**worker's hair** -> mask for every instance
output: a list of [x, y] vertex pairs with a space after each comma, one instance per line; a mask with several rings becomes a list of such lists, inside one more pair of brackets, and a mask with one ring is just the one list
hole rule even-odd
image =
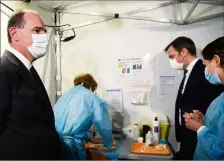
[[170, 46], [174, 46], [173, 47], [176, 51], [180, 53], [184, 47], [185, 48], [186, 48], [192, 56], [196, 56], [196, 48], [194, 43], [190, 38], [186, 37], [185, 37], [181, 36], [183, 37], [178, 37], [174, 40], [164, 49], [165, 51], [166, 52], [167, 52]]
[[88, 74], [82, 74], [75, 77], [74, 82], [74, 86], [76, 86], [82, 84], [83, 84], [84, 87], [93, 91], [95, 91], [97, 87], [97, 83], [94, 79], [92, 75], [87, 73]]
[[24, 27], [26, 23], [26, 21], [24, 19], [24, 14], [28, 12], [32, 12], [37, 14], [38, 13], [32, 10], [16, 10], [10, 17], [8, 21], [7, 30], [8, 42], [10, 43], [12, 42], [11, 37], [9, 31], [11, 27], [16, 27], [21, 29], [24, 28]]
[[207, 45], [206, 46], [202, 51], [202, 53], [203, 59], [208, 60], [212, 61], [211, 60], [213, 59], [214, 55], [218, 55], [220, 58], [221, 64], [223, 68], [224, 66], [224, 37], [220, 37], [216, 39]]

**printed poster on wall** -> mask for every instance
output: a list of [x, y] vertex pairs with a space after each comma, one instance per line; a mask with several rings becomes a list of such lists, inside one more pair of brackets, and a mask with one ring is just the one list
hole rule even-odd
[[141, 57], [134, 57], [132, 58], [119, 58], [118, 61], [118, 79], [121, 81], [148, 81], [150, 78], [149, 74], [150, 74], [149, 68], [144, 66], [143, 62]]
[[109, 89], [107, 90], [106, 91], [106, 97], [105, 99], [106, 101], [113, 109], [114, 110], [118, 112], [123, 112], [123, 108], [122, 95], [122, 90], [120, 89]]
[[174, 75], [164, 76], [165, 75], [159, 77], [159, 84], [157, 89], [157, 93], [159, 97], [163, 96], [172, 95], [170, 94], [175, 94], [176, 90], [176, 84], [175, 79], [176, 79]]
[[122, 74], [130, 75], [135, 73], [137, 72], [141, 72], [142, 68], [142, 59], [140, 58], [126, 58], [124, 59], [118, 59], [118, 66]]

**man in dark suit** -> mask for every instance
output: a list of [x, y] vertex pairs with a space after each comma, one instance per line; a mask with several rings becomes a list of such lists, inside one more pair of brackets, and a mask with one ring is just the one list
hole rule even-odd
[[41, 57], [46, 53], [48, 40], [45, 27], [43, 22], [35, 11], [20, 10], [15, 12], [10, 18], [8, 22], [8, 40], [10, 45], [1, 59], [0, 70], [0, 159], [36, 159], [34, 160], [43, 159], [60, 159], [60, 143], [58, 135], [55, 128], [53, 111], [45, 88], [38, 74], [32, 65], [33, 61]]
[[180, 148], [175, 157], [176, 160], [192, 160], [196, 146], [197, 142], [197, 133], [186, 128], [185, 123], [183, 116], [185, 112], [189, 113], [193, 113], [193, 110], [199, 110], [205, 114], [206, 111], [211, 102], [223, 91], [223, 88], [219, 86], [215, 86], [211, 84], [206, 80], [204, 75], [205, 67], [202, 61], [196, 57], [196, 48], [194, 42], [190, 38], [184, 37], [178, 37], [169, 44], [165, 49], [168, 54], [170, 59], [170, 63], [173, 68], [180, 70], [184, 70], [184, 76], [181, 83], [179, 88], [175, 106], [175, 128], [176, 138], [177, 142], [180, 142]]

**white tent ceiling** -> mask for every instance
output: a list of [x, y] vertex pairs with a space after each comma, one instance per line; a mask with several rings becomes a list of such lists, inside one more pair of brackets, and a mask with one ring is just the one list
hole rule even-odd
[[[119, 4], [121, 1], [80, 1], [76, 0], [72, 1], [65, 1], [61, 0], [59, 1], [35, 1], [39, 4], [45, 7], [52, 8], [53, 8], [59, 5], [65, 6], [74, 5], [74, 4], [76, 5], [80, 5], [81, 3], [85, 3], [87, 2], [88, 4], [91, 3], [102, 3], [100, 4], [107, 3], [115, 3]], [[223, 5], [224, 3], [224, 1], [222, 0], [200, 0], [200, 2], [198, 3], [205, 4], [212, 4]], [[196, 0], [170, 0], [171, 1], [177, 1], [181, 2], [182, 1], [182, 2], [186, 1], [191, 2], [198, 1]], [[167, 0], [147, 0], [150, 1], [164, 2], [169, 0]], [[145, 1], [136, 1], [137, 3], [141, 3]], [[130, 1], [124, 1], [122, 2], [130, 3]]]
[[35, 3], [39, 5], [40, 6], [45, 7], [49, 9], [52, 9], [60, 5], [65, 6], [77, 3], [79, 3], [79, 1], [64, 1], [60, 0], [62, 1], [31, 1], [31, 3]]
[[[224, 0], [159, 0], [137, 1], [103, 1], [99, 0], [93, 1], [80, 1], [76, 0], [72, 1], [47, 1], [43, 0], [43, 1], [30, 0], [31, 5], [40, 7], [44, 8], [53, 12], [55, 11], [59, 12], [63, 14], [73, 14], [76, 16], [95, 16], [102, 17], [106, 19], [112, 19], [116, 18], [137, 20], [150, 21], [154, 21], [159, 22], [168, 23], [181, 24], [180, 25], [193, 23], [199, 21], [205, 20], [218, 17], [224, 17]], [[156, 11], [160, 10], [160, 12]], [[28, 0], [21, 0], [26, 1]]]
[[[162, 0], [134, 1], [64, 1], [32, 1], [30, 2], [41, 7], [46, 8], [53, 11], [56, 9], [64, 14], [68, 14], [81, 15], [104, 17], [108, 19], [115, 18], [115, 14], [118, 13], [120, 18], [125, 19], [129, 19], [149, 21], [163, 22], [168, 23], [183, 24], [187, 24], [199, 21], [213, 18], [217, 17], [224, 16], [224, 0], [169, 0], [171, 1], [166, 0]], [[155, 14], [159, 10], [164, 13], [160, 14]], [[180, 12], [185, 13], [180, 18]], [[185, 8], [181, 7], [181, 4], [185, 4]], [[161, 15], [165, 15], [162, 18]], [[91, 7], [91, 12], [89, 11]], [[155, 12], [154, 14], [151, 12]], [[160, 17], [156, 16], [160, 15]]]

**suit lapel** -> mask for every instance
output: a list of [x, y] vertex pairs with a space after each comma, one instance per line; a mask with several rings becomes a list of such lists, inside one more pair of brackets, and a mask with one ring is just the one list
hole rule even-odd
[[41, 96], [42, 93], [41, 90], [36, 82], [34, 78], [29, 71], [23, 64], [19, 59], [10, 52], [9, 51], [5, 51], [4, 55], [3, 56], [7, 58], [10, 62], [16, 66], [16, 70], [17, 72], [21, 77], [24, 81], [25, 84], [36, 92], [41, 98], [42, 94]]
[[189, 89], [193, 87], [194, 89], [195, 85], [195, 83], [196, 85], [198, 81], [197, 77], [198, 79], [198, 69], [201, 64], [202, 64], [202, 60], [198, 60], [194, 66], [191, 72], [187, 81], [183, 95], [184, 97], [184, 95]]
[[197, 75], [197, 70], [200, 65], [202, 64], [202, 60], [198, 60], [194, 66], [188, 78], [184, 91], [184, 92], [182, 95], [180, 90], [179, 88], [178, 93], [176, 101], [176, 108], [181, 101], [185, 94], [189, 89], [189, 88], [194, 87], [195, 84], [197, 83], [198, 79], [196, 79], [198, 74]]

